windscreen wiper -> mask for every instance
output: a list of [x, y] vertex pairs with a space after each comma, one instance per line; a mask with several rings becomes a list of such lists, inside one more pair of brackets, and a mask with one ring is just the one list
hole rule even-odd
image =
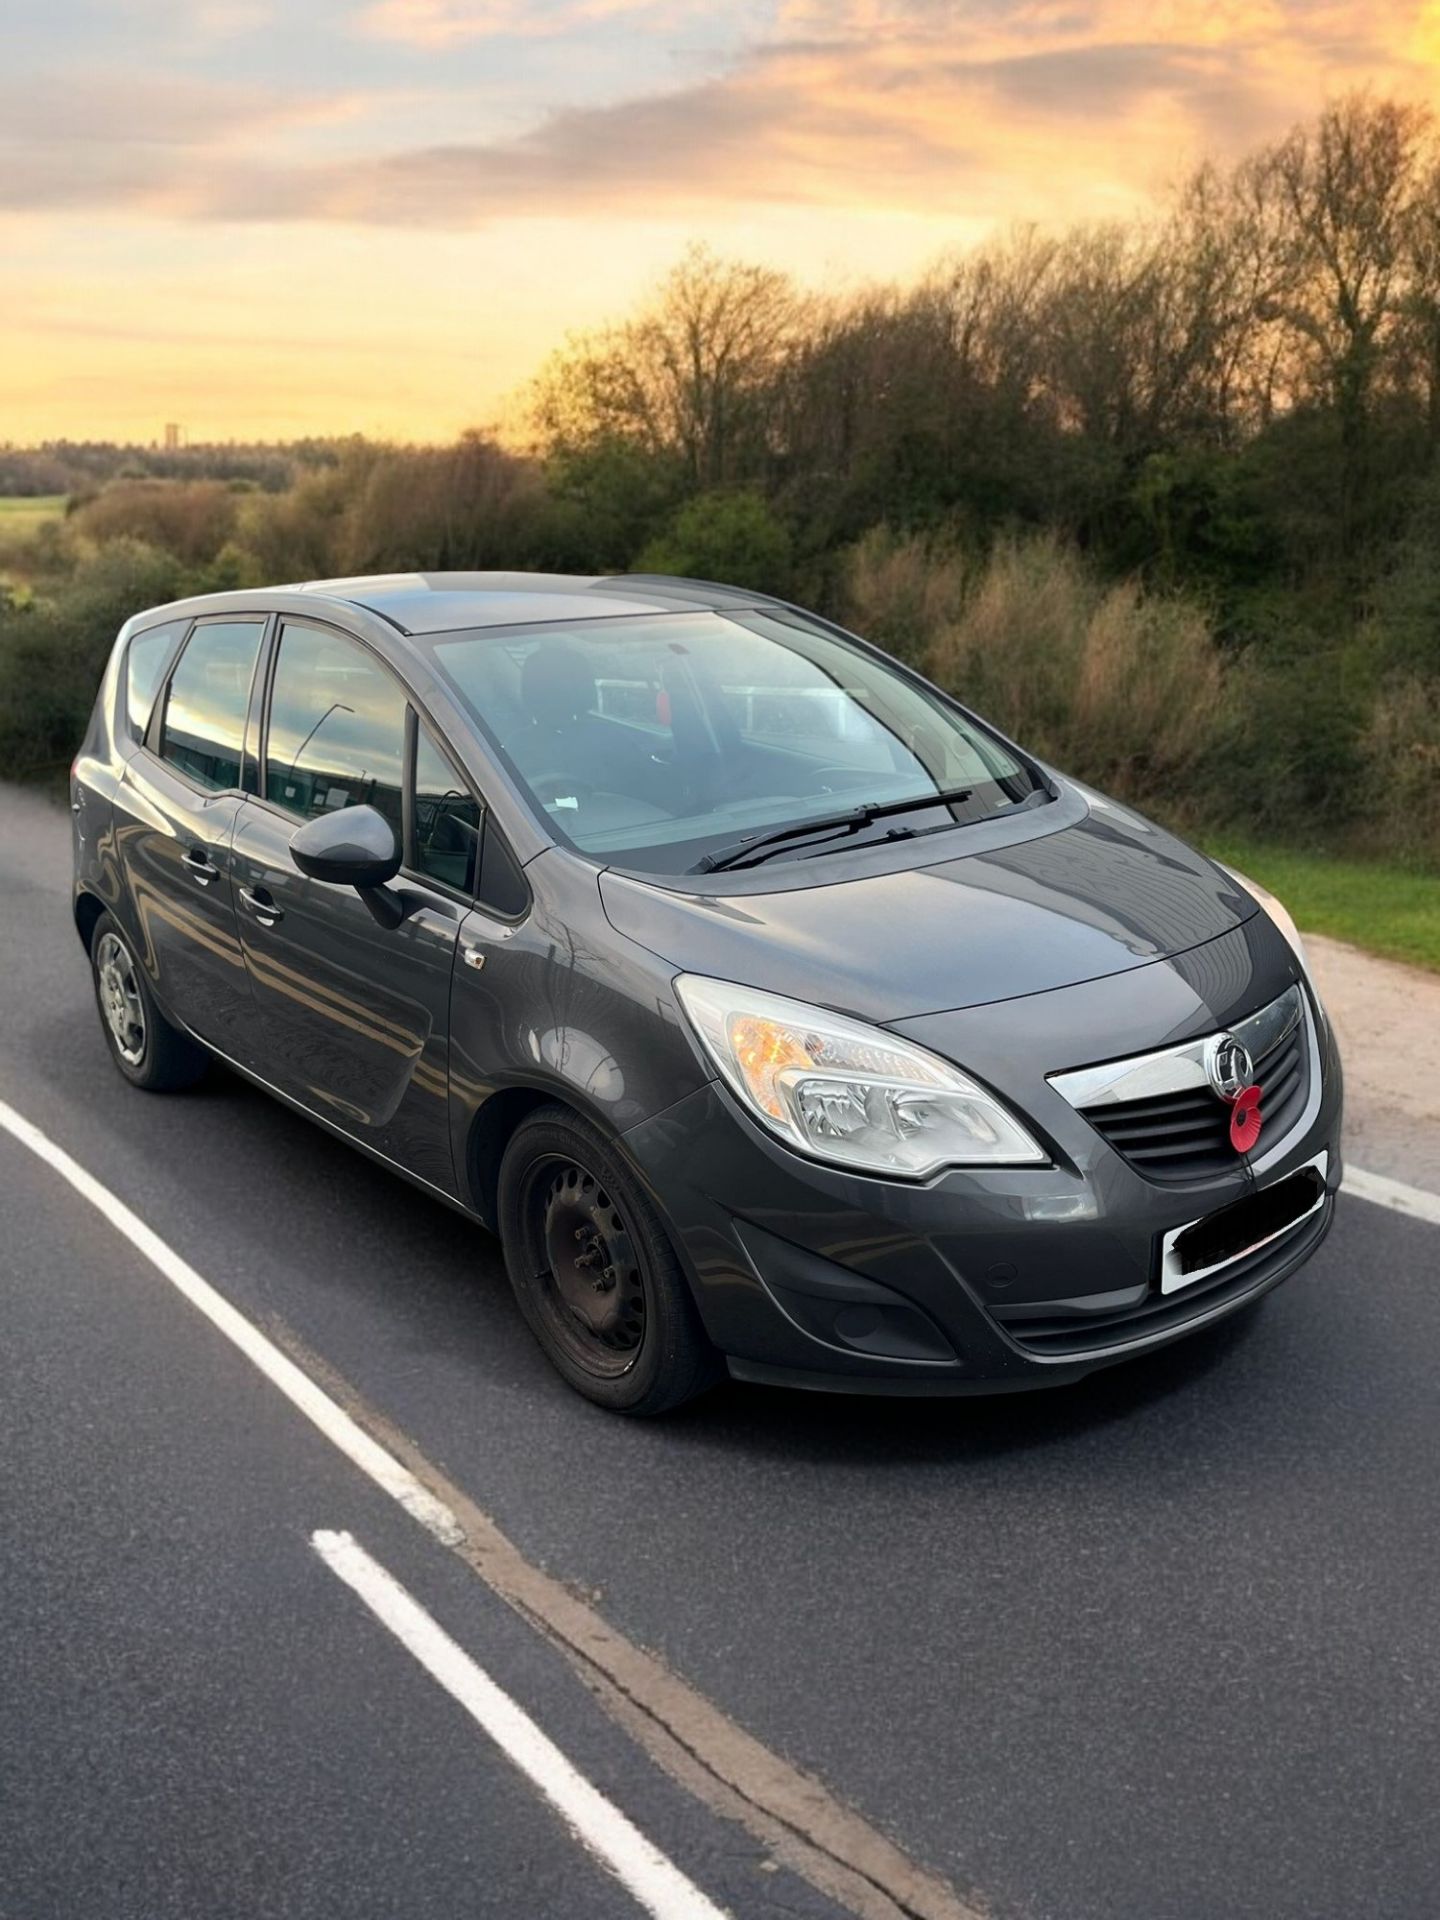
[[958, 804], [972, 797], [973, 787], [937, 791], [888, 802], [868, 802], [844, 812], [799, 822], [761, 834], [749, 836], [703, 855], [688, 871], [704, 873], [756, 864], [795, 839], [818, 833], [829, 833], [838, 838], [854, 832], [881, 818], [936, 805]]
[[[967, 821], [950, 820], [928, 827], [892, 827], [882, 837], [861, 843], [866, 846], [879, 845], [900, 840], [925, 837], [963, 827], [1004, 818], [1049, 802], [1058, 796], [1047, 786], [1036, 786], [1020, 800]], [[812, 848], [802, 848], [798, 856], [807, 859], [820, 858], [831, 852], [844, 851], [850, 843], [848, 835], [837, 835], [831, 840], [823, 841]], [[937, 795], [937, 799], [948, 797]]]

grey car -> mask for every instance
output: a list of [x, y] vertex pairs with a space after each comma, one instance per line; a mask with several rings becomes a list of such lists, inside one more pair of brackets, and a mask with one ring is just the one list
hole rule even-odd
[[194, 599], [136, 614], [119, 635], [72, 778], [76, 914], [114, 1064], [141, 1089], [186, 1087], [216, 1057], [501, 1237], [519, 1308], [564, 1379], [603, 1407], [654, 1414], [723, 1377], [852, 1391], [940, 1395], [1058, 1383], [1162, 1345], [1253, 1302], [1304, 1263], [1328, 1232], [1340, 1176], [1341, 1073], [1333, 1036], [1283, 907], [1163, 830], [1036, 759], [905, 666], [824, 620], [758, 593], [670, 578], [445, 574], [339, 580]]

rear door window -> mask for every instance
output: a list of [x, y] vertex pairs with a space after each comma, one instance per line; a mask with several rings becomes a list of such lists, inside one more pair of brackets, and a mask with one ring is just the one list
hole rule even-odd
[[201, 786], [218, 790], [239, 787], [246, 716], [264, 622], [255, 620], [200, 622], [195, 628], [170, 679], [159, 743], [160, 756]]

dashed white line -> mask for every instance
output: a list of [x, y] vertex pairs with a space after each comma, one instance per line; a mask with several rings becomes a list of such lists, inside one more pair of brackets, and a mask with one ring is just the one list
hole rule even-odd
[[[831, 1867], [839, 1873], [857, 1912], [945, 1916], [943, 1920], [975, 1920], [975, 1910], [917, 1867], [851, 1811], [837, 1806], [818, 1783], [785, 1767], [665, 1670], [650, 1673], [648, 1660], [596, 1617], [585, 1650], [603, 1672], [610, 1672], [592, 1640], [596, 1634], [610, 1652], [623, 1649], [633, 1693], [660, 1726], [673, 1732], [672, 1716], [684, 1721], [694, 1747], [721, 1781], [740, 1789], [718, 1752], [740, 1744], [749, 1760], [763, 1762], [772, 1796], [781, 1809], [780, 1843], [793, 1831], [805, 1850], [818, 1852], [821, 1868], [793, 1861], [817, 1887], [828, 1888]], [[362, 1427], [342, 1406], [172, 1250], [138, 1215], [24, 1116], [0, 1099], [0, 1128], [49, 1166], [89, 1203], [254, 1365], [345, 1456], [440, 1541], [468, 1557], [478, 1547], [453, 1508]], [[1356, 1197], [1433, 1225], [1440, 1225], [1440, 1195], [1353, 1167], [1345, 1173], [1344, 1188]], [[670, 1920], [709, 1920], [719, 1912], [674, 1869], [684, 1890], [702, 1905], [650, 1908]], [[481, 1514], [474, 1525], [489, 1529], [485, 1540], [514, 1554]], [[579, 1776], [575, 1777], [618, 1822], [625, 1819]], [[477, 1571], [516, 1605], [515, 1595], [477, 1564]], [[555, 1599], [570, 1615], [577, 1607], [566, 1594]], [[890, 1898], [891, 1883], [903, 1891], [903, 1907]], [[767, 1803], [755, 1799], [754, 1809], [768, 1818]], [[642, 1849], [650, 1845], [625, 1822]], [[720, 1725], [724, 1736], [717, 1741], [711, 1721]], [[529, 1722], [537, 1741], [546, 1738]], [[562, 1767], [570, 1765], [551, 1747]], [[696, 1735], [697, 1718], [706, 1737]]]
[[392, 1454], [371, 1437], [346, 1411], [164, 1242], [135, 1213], [36, 1126], [0, 1100], [0, 1126], [67, 1181], [199, 1311], [344, 1455], [425, 1528], [448, 1546], [458, 1544], [465, 1536], [453, 1512]]
[[656, 1920], [724, 1920], [721, 1911], [663, 1854], [567, 1758], [521, 1707], [442, 1629], [428, 1612], [347, 1532], [316, 1531], [311, 1543], [319, 1556], [459, 1704], [554, 1807], [583, 1845], [607, 1867]]
[[[585, 1845], [607, 1865], [656, 1920], [725, 1920], [721, 1911], [588, 1782], [530, 1718], [348, 1534], [317, 1532], [311, 1540], [316, 1551], [494, 1740], [560, 1813]], [[67, 1181], [355, 1465], [443, 1543], [454, 1546], [465, 1537], [454, 1513], [126, 1206], [38, 1128], [0, 1100], [0, 1126]]]
[[[795, 1871], [865, 1920], [898, 1920], [902, 1912], [935, 1920], [978, 1920], [977, 1911], [813, 1779], [790, 1766], [732, 1723], [710, 1703], [554, 1581], [529, 1564], [459, 1488], [443, 1500], [186, 1263], [122, 1201], [31, 1122], [0, 1099], [0, 1128], [56, 1172], [170, 1282], [356, 1466], [441, 1542], [453, 1549], [508, 1603], [582, 1657], [638, 1712], [635, 1735], [645, 1745], [652, 1731], [662, 1736], [657, 1751], [670, 1764], [667, 1739], [692, 1760], [724, 1800], [726, 1817], [739, 1819]], [[461, 1505], [470, 1517], [468, 1526], [456, 1514]]]

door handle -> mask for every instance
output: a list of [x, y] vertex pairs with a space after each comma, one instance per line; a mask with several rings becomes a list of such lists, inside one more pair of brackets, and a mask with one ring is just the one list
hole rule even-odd
[[265, 889], [241, 886], [238, 890], [238, 896], [243, 905], [254, 914], [261, 926], [271, 927], [284, 917], [283, 911]]
[[184, 857], [184, 864], [191, 878], [204, 887], [220, 877], [220, 869], [210, 861], [208, 854], [202, 848], [191, 848]]

